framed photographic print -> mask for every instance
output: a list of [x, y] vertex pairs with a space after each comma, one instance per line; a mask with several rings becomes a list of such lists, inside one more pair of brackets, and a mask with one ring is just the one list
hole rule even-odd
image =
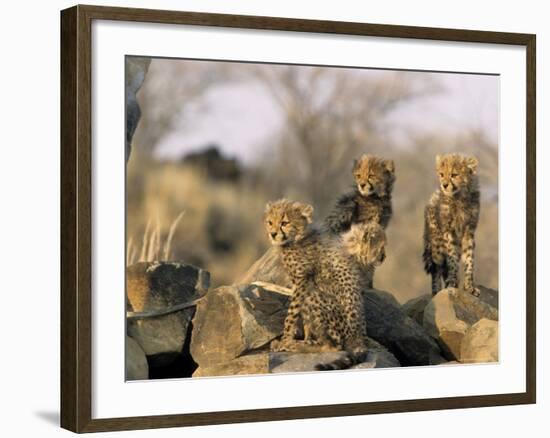
[[61, 209], [61, 424], [75, 433], [535, 403], [535, 301], [535, 35], [525, 34], [87, 6], [76, 6], [61, 12]]

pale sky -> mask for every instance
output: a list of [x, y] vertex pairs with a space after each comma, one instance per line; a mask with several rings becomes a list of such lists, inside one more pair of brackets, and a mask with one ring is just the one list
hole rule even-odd
[[[183, 123], [160, 142], [156, 154], [161, 158], [178, 158], [188, 152], [200, 149], [210, 142], [218, 144], [224, 153], [237, 158], [246, 163], [252, 163], [261, 153], [266, 140], [281, 127], [284, 117], [268, 92], [258, 83], [246, 82], [212, 87], [194, 106], [188, 107], [182, 118]], [[442, 90], [436, 94], [415, 99], [400, 106], [387, 117], [386, 122], [390, 128], [389, 136], [404, 145], [416, 135], [433, 133], [455, 135], [474, 129], [483, 131], [492, 142], [498, 143], [499, 78], [495, 76], [466, 74], [405, 72], [405, 75], [426, 75], [440, 84]], [[364, 74], [381, 75], [384, 71], [363, 70]]]

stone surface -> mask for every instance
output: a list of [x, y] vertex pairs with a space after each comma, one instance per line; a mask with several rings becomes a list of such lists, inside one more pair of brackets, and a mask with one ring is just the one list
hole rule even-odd
[[432, 298], [432, 294], [425, 294], [407, 301], [406, 303], [402, 305], [402, 309], [405, 314], [414, 320], [421, 325], [423, 324], [423, 317], [425, 308]]
[[226, 362], [218, 363], [213, 363], [207, 366], [201, 366], [194, 372], [192, 377], [222, 376], [241, 375], [265, 374], [269, 372], [269, 353], [260, 353], [258, 354], [253, 354], [233, 359]]
[[126, 380], [145, 380], [149, 378], [149, 372], [148, 365], [145, 353], [136, 341], [130, 337], [126, 336], [126, 353], [125, 357], [126, 363]]
[[[223, 363], [213, 363], [207, 366], [201, 366], [194, 372], [193, 377], [217, 376], [253, 374], [311, 372], [318, 371], [314, 368], [319, 364], [331, 362], [335, 360], [345, 358], [346, 353], [342, 351], [336, 352], [310, 353], [297, 353], [271, 352], [255, 353], [236, 358]], [[369, 350], [366, 361], [351, 368], [356, 369], [399, 367], [400, 365], [396, 358], [387, 350], [380, 346]]]
[[141, 110], [137, 98], [137, 93], [142, 85], [150, 65], [151, 58], [139, 57], [127, 57], [126, 60], [125, 86], [126, 92], [126, 162], [130, 156], [132, 140], [139, 121], [141, 117]]
[[494, 362], [498, 362], [498, 322], [493, 320], [483, 318], [469, 328], [465, 334], [461, 346], [460, 359], [462, 363], [473, 363]]
[[[209, 273], [190, 265], [166, 262], [151, 263], [147, 262], [141, 262], [127, 267], [127, 302], [133, 312], [150, 312], [161, 311], [176, 305], [191, 301], [197, 298], [207, 290], [209, 285]], [[185, 342], [191, 320], [195, 311], [194, 306], [167, 315], [138, 319], [128, 319], [127, 332], [141, 347], [148, 356], [172, 353], [179, 354]]]
[[198, 304], [195, 316], [193, 320], [193, 332], [191, 342], [191, 355], [200, 367], [210, 367], [216, 364], [228, 362], [250, 351], [268, 347], [269, 342], [282, 333], [289, 296], [257, 286], [248, 285], [246, 286], [223, 286], [209, 292], [205, 298]]
[[449, 288], [441, 291], [436, 294], [429, 303], [424, 310], [423, 325], [427, 333], [439, 342], [446, 357], [450, 360], [460, 360], [461, 356], [461, 345], [464, 337], [469, 328], [478, 321], [483, 318], [493, 320], [498, 320], [498, 310], [485, 302], [460, 289]]
[[392, 295], [386, 292], [374, 290], [364, 290], [364, 297], [368, 336], [376, 340], [394, 354], [403, 366], [436, 364], [441, 363], [442, 359], [440, 349], [436, 342], [432, 339], [418, 323], [403, 313], [399, 304]]
[[252, 265], [249, 269], [235, 284], [250, 284], [256, 281], [271, 283], [284, 287], [291, 288], [292, 285], [282, 266], [278, 250], [274, 247], [271, 247], [265, 254]]

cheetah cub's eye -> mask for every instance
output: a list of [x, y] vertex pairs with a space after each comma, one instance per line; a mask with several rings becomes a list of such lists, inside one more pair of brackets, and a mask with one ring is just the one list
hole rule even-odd
[[454, 173], [450, 176], [453, 178], [454, 178], [458, 177], [458, 174], [456, 173]]
[[289, 222], [287, 221], [282, 221], [281, 224], [283, 226], [285, 226], [289, 224]]
[[439, 175], [442, 179], [444, 176], [444, 174], [442, 172], [440, 173], [439, 174]]
[[269, 220], [268, 223], [269, 226], [272, 226], [273, 224], [271, 220]]

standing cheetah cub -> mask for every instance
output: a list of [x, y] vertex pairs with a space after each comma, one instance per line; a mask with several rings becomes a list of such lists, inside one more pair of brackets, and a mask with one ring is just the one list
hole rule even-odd
[[[354, 162], [353, 173], [355, 181], [355, 187], [349, 192], [341, 196], [332, 210], [324, 221], [324, 227], [327, 232], [334, 235], [341, 235], [349, 230], [355, 224], [379, 224], [384, 231], [388, 225], [392, 215], [392, 192], [395, 179], [395, 166], [393, 160], [384, 159], [371, 155], [364, 155]], [[371, 266], [370, 278], [375, 276]], [[372, 280], [368, 287], [373, 288]]]
[[426, 272], [432, 276], [432, 294], [436, 294], [443, 287], [458, 287], [458, 281], [459, 259], [462, 258], [464, 271], [463, 284], [464, 289], [474, 295], [479, 297], [479, 291], [474, 285], [474, 251], [475, 245], [474, 234], [478, 223], [480, 208], [480, 195], [477, 174], [478, 160], [474, 157], [457, 154], [450, 154], [436, 156], [436, 169], [438, 173], [440, 187], [432, 196], [425, 210], [424, 247], [423, 258]]
[[[340, 240], [327, 236], [312, 226], [313, 206], [283, 199], [267, 205], [264, 217], [264, 223], [272, 244], [279, 248], [283, 266], [292, 282], [294, 289], [285, 323], [281, 341], [272, 343], [272, 349], [279, 351], [318, 351], [345, 350], [349, 353], [347, 360], [328, 364], [319, 365], [317, 369], [331, 369], [347, 367], [362, 361], [366, 353], [366, 323], [363, 304], [362, 286], [364, 281], [362, 272], [354, 256], [345, 251]], [[295, 340], [297, 326], [300, 316], [304, 323], [305, 340], [301, 343]]]

